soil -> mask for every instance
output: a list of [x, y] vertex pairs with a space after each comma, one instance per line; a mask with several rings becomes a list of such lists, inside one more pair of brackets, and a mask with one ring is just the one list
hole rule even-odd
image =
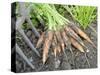
[[[97, 68], [97, 49], [93, 48], [91, 44], [90, 44], [84, 40], [85, 45], [87, 46], [90, 51], [86, 53], [86, 55], [90, 65], [90, 68], [89, 66], [86, 59], [85, 54], [78, 51], [76, 48], [72, 47], [74, 54], [73, 53], [74, 58], [72, 58], [72, 55], [69, 49], [66, 48], [65, 51], [65, 53], [61, 53], [60, 55], [55, 58], [52, 52], [50, 50], [49, 55], [49, 56], [46, 63], [43, 65], [42, 61], [42, 57], [41, 57], [39, 58], [26, 44], [19, 33], [17, 31], [17, 42], [20, 47], [23, 51], [24, 53], [35, 67], [34, 71], [33, 68], [32, 70], [30, 66], [28, 66], [26, 62], [16, 53], [16, 72], [32, 72], [47, 71], [63, 70], [78, 69], [82, 69], [93, 68]], [[25, 32], [26, 34], [33, 44], [35, 47], [38, 38], [36, 38], [31, 30], [32, 29], [27, 29], [29, 30], [25, 30]], [[97, 35], [89, 28], [88, 27], [85, 31], [97, 47]], [[97, 24], [95, 23], [94, 22], [91, 26], [97, 31]], [[38, 48], [40, 49], [36, 49], [40, 52], [41, 56], [42, 56], [42, 48]]]

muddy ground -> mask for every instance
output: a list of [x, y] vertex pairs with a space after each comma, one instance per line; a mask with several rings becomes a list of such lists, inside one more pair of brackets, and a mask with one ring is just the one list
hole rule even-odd
[[[88, 60], [90, 65], [90, 68], [89, 66], [86, 59], [85, 54], [78, 51], [76, 48], [72, 47], [74, 54], [73, 53], [74, 58], [72, 58], [72, 55], [69, 49], [66, 48], [65, 51], [66, 51], [65, 55], [64, 53], [62, 53], [58, 56], [56, 57], [58, 58], [54, 58], [54, 56], [52, 52], [49, 52], [49, 56], [47, 60], [46, 64], [43, 65], [42, 62], [42, 56], [40, 59], [26, 44], [22, 38], [22, 37], [17, 31], [17, 42], [21, 49], [22, 49], [24, 53], [35, 67], [36, 67], [35, 70], [31, 69], [31, 67], [27, 65], [27, 64], [17, 53], [16, 56], [16, 72], [29, 72], [44, 71], [49, 71], [62, 70], [77, 69], [82, 69], [93, 68], [97, 68], [97, 49], [93, 48], [92, 45], [91, 45], [84, 40], [85, 45], [87, 46], [90, 51], [87, 53], [86, 54]], [[97, 47], [97, 35], [89, 28], [88, 27], [85, 31], [91, 39], [95, 44]], [[36, 45], [37, 39], [37, 37], [36, 39], [32, 31], [31, 30], [30, 28], [29, 30], [25, 30], [25, 32], [33, 44]], [[95, 23], [94, 22], [91, 26], [97, 31], [97, 24]], [[40, 51], [41, 57], [42, 55], [42, 49], [38, 49], [39, 53]]]

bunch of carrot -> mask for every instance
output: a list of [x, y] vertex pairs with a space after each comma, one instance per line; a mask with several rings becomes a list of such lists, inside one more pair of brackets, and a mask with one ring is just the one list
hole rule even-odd
[[[37, 43], [36, 48], [38, 48], [42, 47], [43, 49], [43, 60], [42, 58], [43, 63], [45, 63], [48, 57], [49, 50], [52, 50], [54, 54], [55, 58], [57, 55], [58, 54], [65, 51], [65, 47], [68, 48], [72, 47], [70, 46], [72, 45], [79, 50], [79, 51], [84, 53], [86, 48], [87, 49], [88, 49], [83, 42], [82, 38], [86, 40], [90, 43], [96, 48], [96, 46], [94, 44], [87, 35], [86, 33], [85, 33], [79, 28], [73, 24], [67, 19], [60, 15], [57, 11], [54, 5], [53, 4], [49, 5], [51, 4], [33, 4], [33, 8], [38, 12], [38, 16], [39, 14], [42, 18], [43, 19], [44, 19], [47, 30], [41, 33], [41, 35], [38, 40]], [[43, 47], [42, 45], [43, 43]]]

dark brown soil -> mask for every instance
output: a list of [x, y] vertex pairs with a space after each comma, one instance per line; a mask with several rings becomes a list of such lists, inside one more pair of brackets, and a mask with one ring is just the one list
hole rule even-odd
[[[93, 48], [91, 44], [87, 43], [84, 39], [85, 46], [86, 45], [90, 51], [86, 54], [89, 62], [90, 63], [90, 67], [89, 67], [84, 53], [80, 53], [78, 50], [73, 47], [72, 48], [74, 53], [73, 57], [74, 55], [74, 58], [72, 58], [72, 55], [69, 49], [65, 49], [65, 53], [61, 53], [59, 56], [58, 55], [56, 59], [50, 50], [49, 55], [49, 56], [47, 60], [46, 64], [43, 65], [42, 60], [42, 48], [37, 49], [40, 53], [41, 54], [41, 58], [38, 57], [26, 44], [18, 32], [17, 34], [17, 42], [20, 47], [23, 51], [24, 53], [35, 67], [36, 67], [35, 70], [31, 69], [31, 67], [27, 65], [27, 64], [17, 53], [16, 56], [16, 72], [29, 72], [44, 71], [49, 71], [62, 70], [77, 69], [95, 68], [97, 68], [97, 49]], [[97, 47], [97, 35], [89, 28], [88, 27], [85, 31], [95, 44]], [[36, 43], [38, 38], [36, 38], [31, 30], [29, 30], [25, 31], [25, 32], [33, 44], [36, 46]], [[94, 22], [91, 26], [97, 31], [97, 24], [95, 23]]]

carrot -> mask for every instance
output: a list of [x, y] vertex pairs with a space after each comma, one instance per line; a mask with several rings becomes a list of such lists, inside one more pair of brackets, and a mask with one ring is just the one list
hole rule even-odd
[[57, 44], [57, 50], [60, 54], [61, 51], [61, 48], [59, 44]]
[[82, 30], [75, 26], [75, 29], [73, 30], [77, 29], [76, 32], [77, 33], [86, 40], [90, 43], [96, 48], [95, 44], [94, 44], [88, 36], [88, 35], [83, 32]]
[[52, 47], [52, 49], [54, 53], [54, 54], [56, 58], [56, 44], [54, 39], [56, 38], [53, 36]]
[[[61, 52], [61, 47], [60, 43], [57, 43], [57, 39], [55, 35], [54, 39], [56, 44], [55, 49], [56, 47], [55, 51], [56, 49], [55, 57], [56, 55], [56, 54]], [[64, 49], [64, 48], [63, 47], [63, 49]]]
[[71, 42], [72, 45], [76, 48], [82, 52], [84, 52], [84, 50], [82, 46], [74, 39], [72, 38], [70, 38]]
[[57, 53], [59, 52], [60, 54], [61, 49], [60, 51], [60, 47], [58, 43], [57, 42], [57, 41], [55, 34], [52, 42], [52, 43], [54, 54], [56, 58]]
[[65, 31], [62, 31], [61, 34], [64, 42], [67, 47], [68, 45], [68, 41], [69, 39], [66, 34]]
[[62, 51], [64, 50], [64, 43], [61, 37], [61, 35], [59, 31], [56, 31], [55, 34], [58, 41], [61, 45]]
[[42, 59], [44, 65], [45, 61], [46, 62], [48, 54], [49, 49], [51, 45], [51, 43], [53, 36], [53, 32], [52, 31], [48, 31], [48, 34], [46, 35], [48, 35], [45, 39], [44, 45], [43, 48], [43, 61]]
[[79, 35], [90, 43], [96, 48], [95, 44], [94, 44], [88, 36], [89, 35], [85, 34], [86, 33], [81, 30], [81, 29], [74, 25], [71, 25], [71, 26], [76, 33], [79, 34]]
[[54, 41], [55, 45], [54, 52], [55, 58], [57, 54], [57, 40], [55, 34], [54, 37]]
[[79, 36], [69, 27], [65, 27], [66, 34], [72, 37], [80, 43], [81, 45], [85, 47], [84, 43], [83, 42]]
[[65, 31], [62, 31], [62, 36], [65, 44], [67, 48], [69, 48], [72, 55], [73, 63], [74, 65], [74, 59], [73, 52], [71, 48], [71, 43], [68, 36], [66, 35]]
[[57, 47], [54, 48], [54, 54], [56, 58], [57, 52]]
[[43, 32], [38, 41], [36, 45], [36, 48], [39, 48], [41, 45], [44, 39], [44, 32]]

